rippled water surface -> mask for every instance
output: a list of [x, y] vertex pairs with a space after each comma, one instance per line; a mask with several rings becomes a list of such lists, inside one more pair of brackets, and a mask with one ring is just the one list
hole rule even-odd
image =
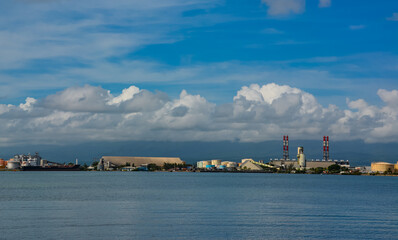
[[301, 175], [220, 173], [102, 172], [0, 172], [0, 239], [398, 239], [398, 177]]

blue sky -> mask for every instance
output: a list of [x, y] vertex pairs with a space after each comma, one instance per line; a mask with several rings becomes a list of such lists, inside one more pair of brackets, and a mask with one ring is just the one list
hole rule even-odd
[[[106, 86], [117, 92], [123, 87], [133, 84], [152, 90], [162, 90], [176, 97], [183, 88], [204, 95], [216, 102], [228, 102], [241, 86], [250, 83], [264, 84], [269, 82], [286, 83], [294, 87], [300, 87], [317, 96], [323, 104], [328, 104], [331, 98], [343, 106], [346, 97], [355, 98], [364, 98], [372, 103], [379, 104], [376, 94], [373, 90], [375, 86], [388, 89], [396, 88], [398, 58], [397, 20], [392, 17], [398, 10], [398, 4], [393, 1], [382, 1], [376, 4], [372, 1], [332, 1], [324, 7], [319, 7], [319, 1], [305, 1], [285, 0], [279, 12], [270, 13], [273, 1], [188, 1], [185, 6], [178, 1], [169, 1], [162, 5], [156, 0], [143, 7], [132, 0], [131, 4], [116, 1], [112, 7], [101, 3], [96, 6], [90, 1], [83, 5], [72, 1], [3, 1], [1, 25], [5, 35], [2, 41], [11, 41], [3, 46], [4, 55], [1, 73], [4, 85], [10, 85], [13, 95], [8, 91], [2, 93], [2, 103], [16, 103], [28, 96], [41, 97], [66, 87], [87, 84]], [[141, 61], [156, 65], [151, 71], [186, 68], [199, 66], [206, 67], [212, 64], [235, 62], [243, 68], [241, 72], [250, 71], [254, 73], [275, 69], [288, 72], [305, 70], [328, 74], [328, 78], [312, 81], [277, 76], [250, 80], [236, 78], [223, 81], [211, 81], [215, 75], [222, 78], [223, 70], [209, 76], [205, 74], [187, 77], [183, 82], [171, 79], [165, 83], [157, 79], [137, 80], [129, 75], [114, 79], [104, 80], [98, 77], [72, 74], [71, 70], [88, 68], [101, 74], [98, 64], [117, 65], [127, 61]], [[15, 79], [28, 79], [33, 86], [27, 87], [10, 84]], [[82, 48], [93, 43], [98, 45], [86, 47], [91, 49], [80, 56], [76, 44]], [[294, 2], [300, 4], [298, 12], [288, 12]], [[52, 74], [51, 84], [42, 84], [48, 81], [42, 74]], [[103, 36], [108, 42], [100, 43]], [[53, 54], [44, 52], [55, 50]], [[17, 44], [26, 44], [23, 48]], [[11, 54], [11, 63], [7, 61]], [[13, 38], [18, 39], [12, 44]], [[135, 12], [129, 16], [129, 11]]]
[[[9, 145], [22, 141], [10, 135], [21, 125], [25, 132], [43, 132], [42, 140], [61, 144], [71, 130], [102, 136], [100, 132], [104, 127], [116, 135], [134, 125], [143, 131], [113, 140], [140, 140], [153, 140], [160, 135], [167, 141], [169, 134], [177, 136], [178, 141], [192, 140], [201, 141], [225, 140], [254, 141], [272, 140], [290, 132], [310, 140], [326, 133], [338, 139], [359, 139], [369, 142], [398, 141], [394, 122], [398, 117], [398, 108], [395, 103], [398, 98], [398, 4], [397, 1], [281, 0], [224, 1], [218, 0], [111, 1], [99, 0], [78, 1], [50, 0], [5, 0], [0, 2], [0, 119], [7, 127], [0, 128], [0, 144]], [[284, 123], [280, 120], [292, 117], [298, 122]], [[217, 130], [204, 126], [214, 123], [220, 124]], [[134, 94], [141, 94], [140, 99], [135, 100]], [[116, 119], [131, 119], [131, 123]]]

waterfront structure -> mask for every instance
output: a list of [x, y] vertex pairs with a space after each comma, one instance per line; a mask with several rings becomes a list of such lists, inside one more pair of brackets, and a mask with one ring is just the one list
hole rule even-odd
[[393, 163], [381, 162], [372, 162], [371, 165], [371, 171], [374, 172], [378, 172], [382, 173], [387, 172], [398, 172], [398, 162], [394, 165]]
[[100, 170], [107, 170], [107, 169], [119, 166], [128, 165], [135, 167], [138, 167], [142, 165], [154, 164], [158, 166], [162, 166], [166, 163], [171, 164], [186, 164], [180, 158], [176, 157], [138, 157], [118, 156], [103, 156], [99, 161], [97, 169]]

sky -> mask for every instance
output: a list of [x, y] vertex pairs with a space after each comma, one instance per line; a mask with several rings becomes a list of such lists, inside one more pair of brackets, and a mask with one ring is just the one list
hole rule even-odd
[[398, 1], [384, 1], [356, 0], [248, 0], [244, 1], [198, 0], [113, 0], [1, 0], [0, 6], [0, 147], [25, 146], [33, 143], [51, 145], [83, 144], [98, 141], [116, 142], [127, 141], [212, 142], [225, 141], [252, 143], [281, 139], [284, 134], [294, 139], [313, 140], [328, 134], [335, 141], [362, 141], [366, 144], [398, 143]]

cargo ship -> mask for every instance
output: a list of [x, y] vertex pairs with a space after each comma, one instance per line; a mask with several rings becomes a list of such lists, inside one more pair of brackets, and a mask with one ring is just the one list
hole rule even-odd
[[28, 155], [21, 154], [23, 155], [15, 155], [13, 159], [10, 160], [8, 165], [7, 166], [8, 169], [18, 170], [25, 171], [79, 171], [80, 169], [80, 165], [78, 165], [78, 161], [76, 158], [76, 164], [62, 164], [45, 160], [41, 158], [37, 151], [35, 155], [28, 154]]

